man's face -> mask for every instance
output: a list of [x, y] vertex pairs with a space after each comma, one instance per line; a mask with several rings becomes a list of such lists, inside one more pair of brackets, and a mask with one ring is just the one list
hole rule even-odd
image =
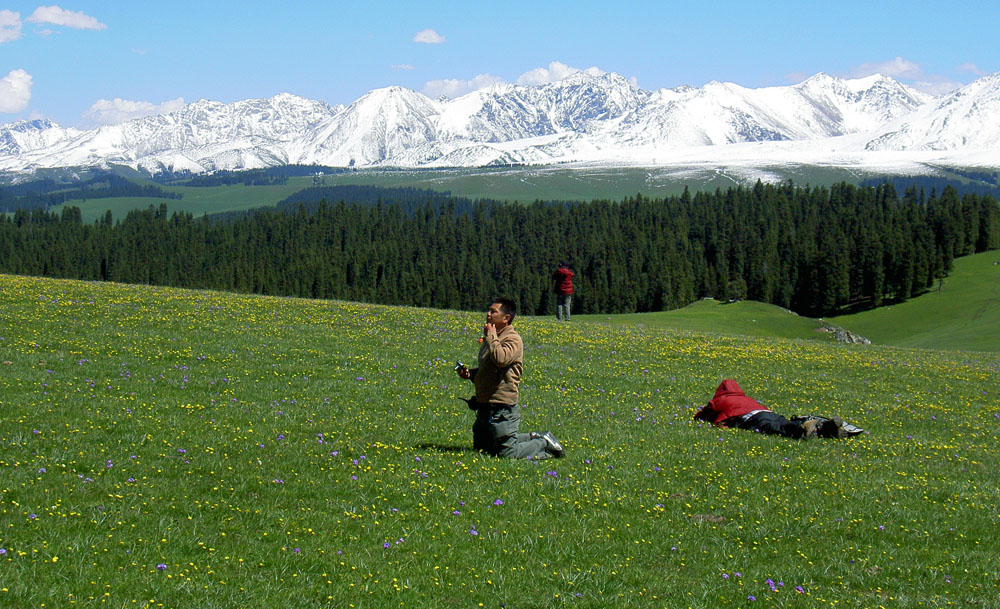
[[499, 330], [506, 326], [509, 316], [502, 312], [500, 303], [492, 303], [487, 311], [487, 322], [492, 324]]

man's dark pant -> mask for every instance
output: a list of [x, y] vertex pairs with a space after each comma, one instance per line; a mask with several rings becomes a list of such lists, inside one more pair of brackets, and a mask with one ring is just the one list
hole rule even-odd
[[476, 408], [477, 416], [472, 429], [475, 449], [496, 456], [515, 458], [549, 457], [545, 440], [541, 438], [532, 439], [529, 433], [517, 433], [520, 421], [520, 410], [518, 405], [485, 404], [479, 403]]
[[736, 417], [733, 425], [726, 425], [731, 427], [733, 426], [746, 430], [757, 431], [761, 433], [779, 435], [795, 439], [801, 438], [805, 433], [803, 428], [800, 424], [789, 421], [780, 415], [771, 411], [762, 411], [745, 420]]

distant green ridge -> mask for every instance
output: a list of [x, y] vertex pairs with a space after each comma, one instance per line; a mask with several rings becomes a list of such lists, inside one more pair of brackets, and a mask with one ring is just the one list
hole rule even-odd
[[611, 315], [582, 315], [571, 317], [576, 321], [614, 325], [635, 325], [644, 327], [714, 334], [797, 339], [832, 340], [832, 336], [821, 329], [822, 324], [815, 319], [801, 316], [780, 307], [755, 301], [741, 301], [725, 303], [712, 299], [702, 299], [680, 309], [660, 312]]
[[832, 323], [868, 338], [874, 343], [904, 347], [995, 352], [1000, 351], [1000, 251], [991, 251], [956, 259], [952, 271], [939, 288], [903, 303], [854, 314], [829, 318]]
[[[826, 318], [827, 322], [869, 339], [875, 344], [914, 348], [992, 352], [1000, 352], [1000, 250], [955, 259], [953, 270], [939, 288], [905, 302], [855, 314]], [[711, 299], [703, 299], [681, 309], [660, 312], [612, 315], [577, 315], [572, 320], [579, 322], [634, 326], [715, 334], [833, 341], [832, 334], [822, 331], [822, 321], [797, 315], [777, 306], [751, 301], [724, 303]]]

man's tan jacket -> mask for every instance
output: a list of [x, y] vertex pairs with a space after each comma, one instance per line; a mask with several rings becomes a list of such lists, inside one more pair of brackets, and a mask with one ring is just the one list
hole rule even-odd
[[522, 339], [512, 326], [508, 325], [498, 333], [489, 332], [482, 342], [478, 356], [479, 367], [472, 371], [476, 394], [476, 400], [481, 403], [488, 403], [514, 405], [518, 402], [518, 386], [521, 378], [523, 366], [523, 346]]

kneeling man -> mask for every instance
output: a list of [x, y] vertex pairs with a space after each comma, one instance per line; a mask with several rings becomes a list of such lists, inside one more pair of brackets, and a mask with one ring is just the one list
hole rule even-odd
[[499, 297], [490, 306], [487, 312], [478, 358], [478, 367], [471, 369], [461, 366], [455, 368], [460, 378], [473, 380], [475, 388], [475, 398], [468, 401], [470, 408], [476, 410], [477, 416], [473, 428], [474, 448], [492, 455], [513, 458], [534, 458], [563, 457], [563, 448], [551, 433], [518, 433], [520, 418], [518, 387], [523, 370], [523, 344], [521, 338], [512, 325], [516, 312], [513, 301]]

